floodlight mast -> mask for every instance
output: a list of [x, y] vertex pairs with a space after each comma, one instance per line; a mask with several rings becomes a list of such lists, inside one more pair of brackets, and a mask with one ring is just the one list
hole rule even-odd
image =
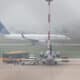
[[52, 52], [51, 48], [52, 50], [51, 38], [51, 7], [50, 9], [51, 3], [53, 0], [46, 0], [48, 3], [49, 10], [48, 15], [48, 26], [49, 24], [48, 29], [48, 48], [50, 51], [51, 54]]

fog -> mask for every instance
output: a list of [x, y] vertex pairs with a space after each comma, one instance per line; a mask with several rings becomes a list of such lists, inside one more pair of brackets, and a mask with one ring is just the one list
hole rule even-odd
[[[47, 22], [48, 7], [47, 2], [44, 0], [0, 0], [0, 20], [2, 21], [9, 31], [15, 33], [13, 32], [17, 32], [34, 33], [47, 33], [48, 29], [48, 20]], [[68, 31], [66, 32], [72, 35], [76, 35], [75, 36], [79, 34], [80, 26], [80, 0], [54, 0], [51, 5], [51, 21], [52, 19], [51, 23], [52, 33], [63, 33], [61, 32], [65, 29]]]

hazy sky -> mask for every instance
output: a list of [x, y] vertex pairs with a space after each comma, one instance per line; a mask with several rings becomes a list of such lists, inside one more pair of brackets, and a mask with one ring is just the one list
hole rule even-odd
[[[0, 0], [0, 19], [6, 26], [10, 31], [15, 32], [17, 31], [20, 32], [22, 31], [27, 33], [31, 32], [32, 33], [43, 33], [47, 32], [48, 26], [47, 18], [48, 10], [47, 2], [44, 0]], [[79, 23], [80, 19], [80, 0], [54, 0], [52, 3], [51, 8], [52, 12], [51, 10], [52, 18], [51, 16], [52, 21], [51, 24], [52, 28], [52, 32], [55, 30], [59, 30], [63, 28], [63, 27], [67, 27], [73, 29], [71, 30], [75, 29], [75, 27], [78, 22], [79, 25], [80, 21]], [[74, 27], [72, 26], [75, 25]]]

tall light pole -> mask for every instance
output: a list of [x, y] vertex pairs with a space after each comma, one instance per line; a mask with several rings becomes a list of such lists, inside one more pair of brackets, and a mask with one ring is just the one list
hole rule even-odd
[[46, 0], [48, 3], [49, 10], [48, 15], [48, 26], [49, 24], [48, 29], [48, 48], [50, 51], [50, 53], [52, 53], [52, 49], [51, 38], [51, 9], [50, 5], [51, 7], [51, 2], [54, 0]]

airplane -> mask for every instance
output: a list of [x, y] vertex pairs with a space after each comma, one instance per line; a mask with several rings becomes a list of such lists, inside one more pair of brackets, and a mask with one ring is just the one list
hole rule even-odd
[[[20, 34], [14, 33], [14, 34], [9, 32], [4, 25], [0, 22], [0, 34], [3, 35], [4, 38], [9, 39], [13, 39], [26, 40], [31, 40], [33, 42], [46, 42], [48, 37], [48, 34], [30, 34], [18, 33]], [[65, 35], [55, 34], [51, 34], [51, 40], [70, 40], [70, 38]]]
[[[46, 34], [5, 34], [4, 37], [8, 39], [19, 39], [24, 40], [24, 39], [36, 41], [42, 42], [46, 42], [47, 40], [48, 35]], [[64, 35], [51, 34], [51, 40], [69, 40], [70, 38]]]

